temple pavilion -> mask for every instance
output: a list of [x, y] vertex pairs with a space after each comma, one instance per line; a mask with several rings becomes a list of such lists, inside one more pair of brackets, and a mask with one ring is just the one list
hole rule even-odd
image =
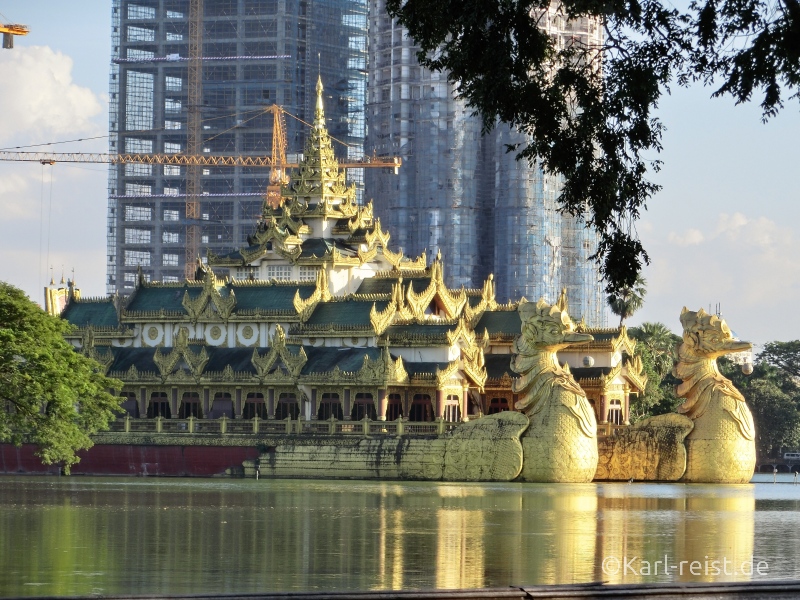
[[[281, 202], [275, 209], [265, 202], [263, 213], [246, 246], [223, 256], [209, 252], [205, 261], [198, 261], [195, 279], [179, 283], [148, 282], [141, 274], [131, 296], [84, 300], [73, 283], [63, 289], [46, 289], [46, 308], [76, 326], [68, 338], [78, 350], [100, 361], [109, 375], [123, 381], [124, 410], [133, 418], [260, 419], [377, 420], [456, 421], [515, 408], [512, 383], [517, 374], [510, 368], [514, 337], [520, 334], [519, 302], [497, 304], [491, 275], [480, 289], [449, 289], [445, 282], [441, 257], [408, 257], [390, 248], [390, 236], [373, 213], [372, 203], [358, 205], [355, 190], [337, 164], [325, 124], [321, 86], [318, 82], [315, 120], [299, 169], [281, 191]], [[623, 329], [593, 330], [580, 323], [578, 327], [593, 334], [594, 341], [559, 353], [595, 407], [598, 423], [628, 424], [630, 396], [644, 390], [641, 362], [633, 355], [634, 343]]]

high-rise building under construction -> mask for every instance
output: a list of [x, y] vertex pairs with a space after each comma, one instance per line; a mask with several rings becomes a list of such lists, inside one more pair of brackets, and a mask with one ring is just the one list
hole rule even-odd
[[[277, 103], [298, 119], [286, 118], [286, 152], [299, 153], [307, 133], [305, 124], [313, 121], [317, 76], [325, 82], [328, 127], [332, 136], [343, 143], [337, 151], [339, 158], [357, 159], [363, 156], [367, 28], [367, 0], [112, 0], [112, 60], [110, 78], [110, 153], [187, 153], [193, 145], [198, 153], [236, 156], [269, 155], [272, 149], [273, 115], [264, 108]], [[270, 173], [267, 169], [243, 166], [199, 168], [193, 197], [197, 210], [187, 211], [187, 167], [172, 165], [117, 164], [110, 166], [108, 219], [107, 292], [132, 290], [139, 269], [146, 279], [179, 281], [185, 273], [187, 234], [197, 235], [197, 245], [219, 253], [241, 246], [260, 215]], [[193, 117], [196, 135], [192, 143], [190, 130]]]
[[[447, 283], [452, 286], [476, 287], [490, 273], [497, 274], [497, 299], [544, 297], [553, 303], [563, 287], [567, 289], [571, 314], [597, 327], [605, 324], [604, 301], [598, 266], [590, 257], [597, 249], [597, 235], [579, 219], [559, 213], [557, 200], [561, 187], [560, 179], [515, 158], [505, 147], [525, 141], [524, 135], [503, 125], [483, 136], [481, 119], [462, 100], [454, 98], [453, 88], [444, 75], [422, 68], [416, 60], [417, 47], [403, 27], [388, 16], [384, 0], [370, 0], [369, 29], [369, 67], [366, 153], [402, 157], [404, 165], [398, 177], [375, 171], [366, 173], [366, 192], [375, 199], [375, 212], [407, 255], [442, 252]], [[599, 43], [602, 36], [597, 22], [587, 19], [567, 21], [554, 6], [538, 20], [559, 41], [576, 38], [585, 43]]]

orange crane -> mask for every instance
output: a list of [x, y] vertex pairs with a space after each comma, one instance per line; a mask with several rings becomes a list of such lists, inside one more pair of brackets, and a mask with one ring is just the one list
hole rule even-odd
[[[193, 278], [196, 258], [199, 250], [200, 226], [199, 182], [195, 178], [196, 186], [191, 186], [192, 175], [190, 171], [213, 166], [234, 166], [271, 168], [270, 182], [266, 192], [266, 201], [275, 208], [280, 204], [280, 187], [288, 182], [287, 169], [299, 167], [299, 163], [286, 161], [286, 141], [283, 111], [280, 107], [269, 107], [275, 116], [276, 125], [273, 131], [273, 156], [229, 156], [223, 155], [151, 154], [64, 153], [0, 151], [0, 161], [13, 161], [36, 162], [52, 165], [58, 162], [81, 163], [178, 165], [187, 167], [186, 228], [186, 278]], [[403, 161], [398, 157], [383, 158], [372, 156], [357, 161], [338, 163], [341, 168], [392, 168], [396, 175]]]
[[[192, 156], [184, 154], [120, 154], [98, 153], [63, 153], [12, 151], [0, 151], [0, 161], [44, 162], [46, 165], [60, 162], [73, 163], [134, 164], [145, 164], [212, 167], [216, 166], [225, 167], [235, 166], [273, 168], [279, 172], [300, 166], [298, 162], [277, 162], [270, 156], [253, 156], [205, 155]], [[340, 168], [391, 168], [396, 172], [402, 165], [402, 159], [398, 157], [381, 157], [371, 156], [357, 160], [337, 163]]]
[[0, 24], [0, 31], [3, 35], [2, 47], [5, 49], [9, 49], [13, 48], [14, 36], [23, 36], [29, 34], [29, 29], [27, 26], [19, 24]]

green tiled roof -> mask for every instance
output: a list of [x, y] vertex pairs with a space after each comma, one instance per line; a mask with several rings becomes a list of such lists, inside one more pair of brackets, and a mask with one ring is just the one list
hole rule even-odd
[[84, 302], [73, 300], [67, 305], [61, 316], [71, 324], [80, 327], [84, 327], [90, 325], [94, 327], [118, 327], [119, 323], [115, 307], [111, 298], [101, 302]]
[[294, 310], [293, 300], [298, 289], [303, 300], [312, 295], [316, 287], [316, 283], [299, 283], [295, 285], [248, 285], [238, 286], [234, 283], [233, 288], [236, 299], [236, 306], [234, 311], [259, 309], [264, 310]]
[[[253, 353], [253, 348], [222, 348], [206, 347], [206, 351], [209, 356], [209, 360], [205, 367], [204, 371], [222, 372], [228, 364], [236, 372], [241, 372], [256, 373], [256, 370], [251, 360]], [[165, 349], [161, 352], [166, 352], [172, 349]]]
[[409, 376], [412, 376], [418, 374], [435, 374], [437, 369], [443, 370], [450, 364], [447, 362], [416, 362], [404, 361], [404, 367]]
[[579, 368], [571, 368], [570, 370], [575, 380], [598, 378], [606, 375], [611, 371], [611, 367], [594, 367], [586, 368], [583, 367]]
[[326, 325], [324, 324], [359, 326], [371, 329], [370, 316], [371, 309], [374, 303], [377, 311], [382, 311], [388, 306], [388, 301], [373, 301], [348, 300], [344, 301], [319, 303], [310, 317], [305, 323], [309, 325]]
[[601, 332], [593, 331], [589, 331], [593, 338], [595, 342], [602, 341], [611, 341], [617, 337], [618, 337], [620, 332], [618, 331], [599, 331]]
[[193, 299], [200, 295], [202, 291], [202, 287], [189, 287], [185, 285], [180, 287], [143, 286], [136, 289], [125, 308], [129, 312], [159, 311], [163, 308], [166, 311], [184, 313], [186, 312], [182, 304], [185, 291], [189, 290], [189, 296]]
[[418, 323], [420, 324], [399, 325], [391, 326], [386, 330], [390, 336], [415, 335], [442, 335], [457, 328], [457, 324], [449, 325]]
[[510, 364], [512, 358], [512, 354], [501, 354], [497, 355], [485, 355], [485, 366], [488, 378], [497, 379], [501, 378], [506, 373], [513, 378], [518, 377], [518, 374], [512, 369]]
[[362, 368], [365, 356], [369, 356], [371, 360], [376, 360], [380, 357], [381, 349], [372, 347], [366, 348], [349, 348], [315, 347], [304, 346], [304, 349], [308, 359], [302, 370], [302, 374], [331, 372], [337, 365], [341, 371], [354, 372]]
[[[243, 255], [240, 248], [231, 252], [223, 254], [217, 255], [216, 259], [226, 259], [239, 261], [243, 260]], [[260, 248], [260, 246], [249, 246], [243, 249], [251, 254]]]
[[133, 364], [138, 371], [154, 372], [158, 374], [159, 370], [153, 360], [155, 348], [111, 348], [114, 355], [114, 360], [110, 367], [110, 371], [127, 372]]
[[512, 311], [488, 311], [484, 312], [474, 329], [478, 335], [483, 335], [484, 329], [488, 329], [489, 334], [503, 334], [516, 335], [521, 333], [521, 322], [518, 312], [514, 310]]
[[[362, 294], [386, 294], [391, 293], [393, 285], [397, 283], [398, 279], [391, 277], [371, 277], [363, 280], [359, 288], [357, 293]], [[403, 278], [403, 282], [404, 288], [407, 288], [409, 282], [411, 282], [415, 293], [421, 293], [429, 287], [431, 280], [430, 276], [427, 277]]]
[[331, 251], [334, 247], [339, 251], [346, 254], [354, 254], [358, 251], [351, 246], [346, 244], [339, 240], [335, 239], [314, 238], [310, 238], [302, 241], [300, 258], [306, 258], [315, 257], [320, 258]]

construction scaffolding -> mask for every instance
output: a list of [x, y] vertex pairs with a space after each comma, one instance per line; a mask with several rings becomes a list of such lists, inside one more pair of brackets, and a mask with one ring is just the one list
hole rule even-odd
[[[340, 141], [336, 153], [341, 160], [363, 158], [367, 30], [367, 0], [203, 0], [112, 0], [112, 61], [110, 75], [110, 154], [135, 153], [193, 154], [220, 154], [250, 157], [269, 155], [272, 147], [273, 114], [264, 109], [276, 103], [305, 122], [313, 122], [315, 80], [320, 73], [326, 88], [326, 112], [330, 134]], [[139, 268], [146, 280], [181, 281], [186, 268], [187, 233], [199, 236], [195, 244], [221, 254], [244, 244], [261, 212], [270, 177], [265, 169], [243, 165], [198, 167], [197, 190], [186, 189], [190, 166], [167, 164], [114, 164], [110, 167], [108, 215], [108, 293], [132, 291]], [[285, 125], [288, 160], [300, 153], [307, 133], [302, 122], [291, 118]], [[191, 8], [203, 4], [200, 55], [193, 58], [190, 46]], [[194, 109], [199, 120], [199, 135], [191, 139], [190, 117]], [[193, 59], [202, 66], [200, 81], [189, 80]], [[357, 180], [363, 181], [361, 170], [353, 170]], [[188, 204], [197, 208], [187, 214]]]
[[[447, 285], [477, 288], [490, 273], [494, 273], [498, 301], [519, 298], [556, 300], [562, 288], [567, 288], [571, 314], [595, 326], [605, 326], [605, 307], [598, 265], [590, 258], [597, 248], [597, 236], [580, 218], [561, 214], [557, 201], [563, 182], [505, 151], [507, 144], [525, 143], [525, 135], [500, 125], [487, 135], [482, 135], [482, 120], [456, 98], [444, 74], [431, 73], [416, 61], [417, 47], [407, 31], [387, 16], [385, 0], [371, 0], [366, 152], [382, 156], [399, 155], [405, 165], [397, 178], [373, 171], [366, 174], [366, 193], [376, 199], [375, 209], [399, 246], [409, 255], [442, 252]], [[596, 43], [601, 35], [599, 27], [587, 18], [567, 22], [554, 3], [538, 21], [556, 38]]]

